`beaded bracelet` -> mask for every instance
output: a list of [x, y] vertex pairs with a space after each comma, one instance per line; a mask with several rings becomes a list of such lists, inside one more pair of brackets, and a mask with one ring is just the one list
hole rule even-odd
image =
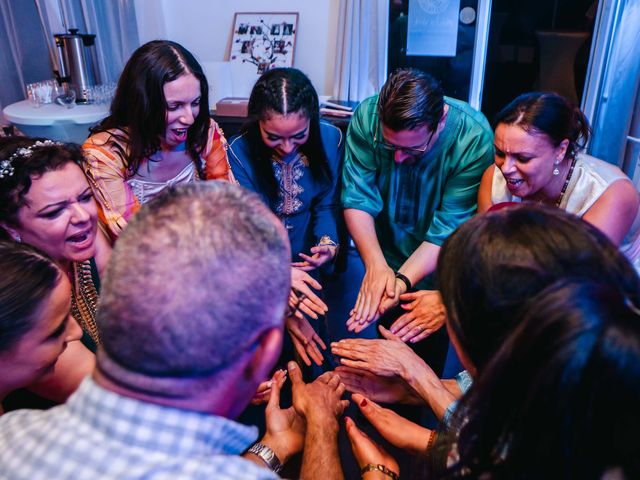
[[370, 471], [381, 471], [384, 475], [388, 476], [393, 480], [399, 480], [399, 475], [381, 464], [368, 464], [360, 470], [361, 476]]

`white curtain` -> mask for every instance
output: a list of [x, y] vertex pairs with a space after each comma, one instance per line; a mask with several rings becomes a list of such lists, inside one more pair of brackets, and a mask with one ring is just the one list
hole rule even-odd
[[387, 61], [387, 40], [389, 8], [389, 0], [340, 0], [338, 22], [338, 35], [336, 49], [336, 65], [333, 98], [339, 100], [360, 101], [378, 92], [386, 79]]
[[[93, 60], [96, 64], [99, 77], [101, 83], [116, 82], [126, 62], [135, 49], [139, 46], [139, 40], [136, 21], [134, 0], [35, 0], [40, 12], [50, 51], [55, 52], [55, 45], [53, 34], [66, 32], [70, 28], [77, 28], [80, 33], [96, 34], [96, 46]], [[57, 57], [53, 54], [53, 62], [57, 64]]]
[[42, 35], [36, 10], [32, 2], [8, 0], [0, 0], [0, 123], [3, 123], [1, 112], [3, 108], [15, 102], [25, 99], [25, 84], [46, 79], [52, 78], [51, 68], [47, 61], [47, 49]]
[[0, 90], [0, 110], [5, 106], [17, 100], [24, 98], [24, 78], [20, 68], [20, 60], [21, 56], [19, 51], [16, 33], [15, 23], [11, 14], [11, 6], [3, 0], [0, 4], [0, 42], [5, 47], [0, 49], [0, 77], [2, 80], [2, 87]]

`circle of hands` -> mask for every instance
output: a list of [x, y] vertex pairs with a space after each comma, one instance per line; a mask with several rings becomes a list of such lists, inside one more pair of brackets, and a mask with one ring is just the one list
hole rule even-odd
[[[348, 390], [362, 413], [387, 441], [400, 448], [417, 453], [425, 450], [431, 431], [376, 403], [430, 403], [408, 381], [412, 373], [418, 372], [435, 382], [439, 381], [433, 372], [412, 350], [405, 342], [416, 343], [442, 327], [447, 316], [438, 291], [405, 292], [406, 285], [397, 279], [389, 267], [383, 276], [366, 275], [353, 310], [347, 324], [350, 331], [359, 332], [377, 320], [385, 311], [399, 304], [405, 311], [388, 329], [378, 326], [383, 339], [345, 339], [331, 344], [331, 353], [340, 358], [340, 364], [334, 372], [327, 372], [310, 384], [304, 384], [300, 371], [295, 362], [290, 362], [288, 370], [292, 384], [293, 406], [282, 410], [279, 405], [280, 391], [287, 378], [287, 372], [280, 370], [275, 373], [272, 379], [261, 384], [252, 400], [253, 404], [267, 403], [266, 411], [269, 442], [274, 442], [285, 451], [296, 453], [303, 448], [305, 431], [308, 418], [339, 418], [349, 402], [340, 398]], [[328, 307], [315, 292], [323, 287], [306, 272], [326, 262], [330, 257], [318, 264], [324, 253], [311, 251], [315, 256], [300, 255], [306, 260], [292, 265], [291, 274], [292, 287], [285, 324], [300, 359], [307, 365], [323, 363], [322, 350], [326, 350], [326, 345], [308, 321], [306, 316], [315, 319], [327, 313]], [[381, 464], [398, 473], [398, 464], [393, 458], [356, 426], [351, 418], [345, 417], [345, 426], [355, 456], [361, 468], [369, 464]], [[444, 414], [442, 409], [437, 414]]]

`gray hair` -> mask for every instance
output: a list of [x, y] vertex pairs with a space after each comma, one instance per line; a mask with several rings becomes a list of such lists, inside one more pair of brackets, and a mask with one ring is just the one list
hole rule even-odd
[[129, 371], [157, 377], [205, 377], [232, 363], [237, 354], [249, 348], [265, 330], [281, 326], [290, 286], [290, 250], [284, 229], [276, 218], [254, 193], [224, 182], [199, 182], [195, 184], [169, 189], [141, 208], [116, 243], [104, 280], [97, 320], [104, 350], [108, 357]]

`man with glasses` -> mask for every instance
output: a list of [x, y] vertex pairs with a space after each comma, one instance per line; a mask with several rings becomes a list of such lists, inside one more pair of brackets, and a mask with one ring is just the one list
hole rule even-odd
[[[380, 93], [363, 101], [354, 114], [347, 133], [343, 180], [342, 200], [347, 224], [365, 265], [365, 274], [355, 306], [347, 323], [350, 329], [359, 332], [386, 312], [382, 324], [392, 319], [391, 330], [407, 342], [414, 343], [430, 336], [444, 324], [444, 312], [437, 293], [413, 290], [433, 288], [431, 274], [435, 269], [440, 246], [459, 225], [475, 213], [477, 205], [477, 192], [483, 171], [493, 160], [493, 134], [485, 117], [464, 102], [443, 96], [441, 88], [433, 78], [419, 70], [403, 69], [391, 74]], [[399, 308], [395, 308], [401, 300], [406, 301], [403, 314], [396, 320]], [[439, 362], [443, 367], [444, 355], [438, 355], [442, 360], [431, 366], [437, 371]], [[446, 335], [442, 330], [440, 334], [446, 349]]]

